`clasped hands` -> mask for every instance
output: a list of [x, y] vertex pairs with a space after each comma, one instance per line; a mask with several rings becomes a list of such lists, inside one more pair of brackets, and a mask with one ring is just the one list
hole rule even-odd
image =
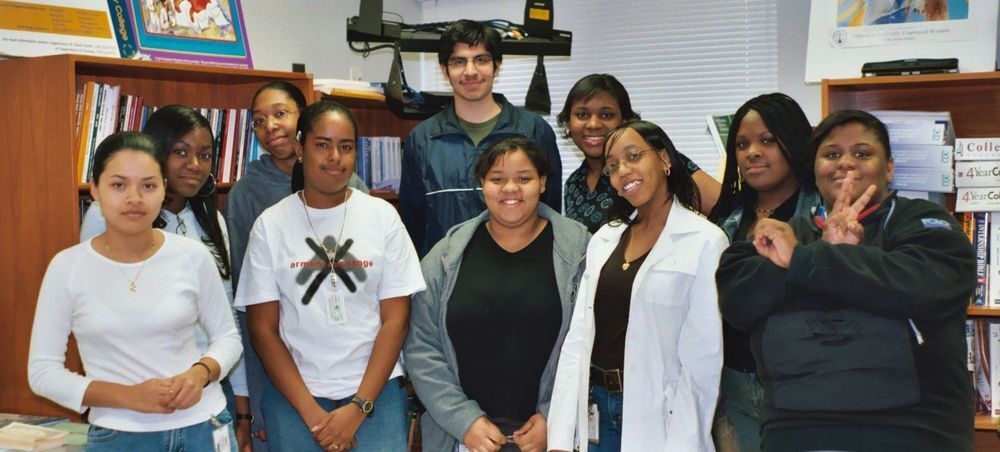
[[[822, 236], [822, 240], [832, 244], [848, 244], [855, 245], [861, 243], [864, 236], [864, 230], [858, 219], [859, 214], [864, 211], [877, 189], [876, 185], [871, 185], [855, 200], [850, 200], [854, 182], [854, 171], [848, 171], [843, 181], [837, 198], [826, 218]], [[788, 269], [795, 247], [798, 243], [794, 233], [788, 223], [767, 218], [760, 220], [755, 229], [752, 242], [758, 254], [767, 258], [778, 267]]]
[[203, 366], [196, 365], [181, 373], [169, 378], [153, 378], [128, 387], [127, 401], [131, 406], [126, 407], [136, 411], [146, 413], [160, 413], [169, 414], [178, 409], [187, 409], [194, 405], [200, 400], [203, 388], [210, 380], [207, 369]]
[[[484, 416], [477, 419], [469, 428], [462, 442], [472, 452], [492, 452], [499, 451], [503, 445], [507, 443], [509, 439], [499, 428]], [[517, 430], [511, 436], [513, 442], [523, 452], [544, 451], [547, 443], [547, 426], [545, 418], [541, 414], [537, 413], [532, 416]]]
[[366, 417], [359, 407], [354, 403], [349, 403], [340, 407], [328, 412], [317, 404], [310, 413], [303, 417], [312, 434], [314, 440], [323, 450], [332, 451], [348, 451], [357, 445], [355, 435]]

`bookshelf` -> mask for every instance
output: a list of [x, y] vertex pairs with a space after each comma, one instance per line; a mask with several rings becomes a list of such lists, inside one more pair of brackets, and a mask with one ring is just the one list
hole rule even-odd
[[[957, 137], [991, 137], [1000, 136], [1000, 72], [981, 73], [897, 76], [828, 80], [822, 82], [822, 113], [824, 117], [834, 111], [847, 108], [867, 110], [888, 109], [900, 110], [947, 111], [951, 113]], [[975, 419], [976, 432], [974, 440], [976, 451], [1000, 450], [1000, 440], [997, 436], [997, 423], [986, 415], [978, 415]], [[967, 315], [975, 317], [1000, 317], [1000, 309], [970, 307]], [[950, 197], [949, 202], [953, 205], [955, 197]]]
[[[404, 140], [415, 126], [434, 114], [428, 114], [424, 117], [403, 119], [397, 116], [389, 110], [384, 101], [384, 97], [380, 98], [373, 97], [367, 93], [352, 94], [341, 92], [330, 94], [316, 91], [314, 98], [318, 99], [333, 100], [346, 106], [355, 116], [358, 123], [358, 136], [396, 136]], [[386, 200], [398, 207], [398, 193], [377, 191], [370, 194]]]
[[[75, 93], [87, 80], [120, 85], [124, 93], [142, 95], [148, 105], [184, 104], [196, 107], [223, 108], [248, 108], [255, 92], [263, 83], [280, 79], [293, 83], [309, 95], [312, 91], [312, 77], [307, 74], [208, 67], [72, 55], [59, 55], [37, 58], [17, 58], [0, 62], [0, 93], [7, 102], [7, 108], [0, 109], [0, 135], [5, 143], [0, 148], [0, 182], [8, 191], [5, 208], [0, 211], [0, 290], [0, 341], [5, 345], [4, 366], [0, 366], [0, 412], [78, 417], [30, 392], [27, 381], [27, 356], [38, 289], [49, 261], [57, 252], [78, 242], [80, 221], [78, 203], [88, 192], [77, 182], [76, 155], [74, 149]], [[79, 370], [81, 365], [72, 343], [67, 357], [70, 367]]]

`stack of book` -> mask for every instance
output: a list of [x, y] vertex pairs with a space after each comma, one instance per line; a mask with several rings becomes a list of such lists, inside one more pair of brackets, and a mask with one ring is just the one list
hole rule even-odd
[[893, 181], [889, 184], [889, 188], [902, 191], [901, 196], [928, 199], [930, 193], [949, 193], [954, 191], [954, 174], [953, 170], [955, 137], [949, 112], [888, 111], [871, 111], [885, 124], [889, 134], [891, 152], [894, 162], [895, 168]]
[[1000, 308], [1000, 213], [1000, 147], [1000, 138], [988, 138], [966, 139], [956, 139], [956, 149], [955, 178], [957, 189], [955, 211], [960, 212], [964, 229], [969, 236], [976, 253], [977, 267], [977, 286], [971, 302], [972, 306], [983, 307]]
[[372, 190], [387, 192], [398, 192], [401, 175], [401, 141], [399, 137], [384, 137], [360, 137], [357, 148], [356, 172]]
[[[116, 132], [142, 130], [149, 115], [159, 107], [146, 105], [141, 96], [134, 96], [120, 92], [122, 87], [90, 81], [85, 83], [77, 94], [76, 109], [77, 176], [80, 183], [88, 183], [91, 176], [91, 166], [95, 149], [106, 137]], [[218, 157], [214, 163], [213, 172], [219, 183], [233, 183], [242, 176], [248, 163], [259, 158], [260, 148], [251, 127], [251, 115], [248, 109], [214, 109], [193, 107], [209, 120], [218, 152]]]

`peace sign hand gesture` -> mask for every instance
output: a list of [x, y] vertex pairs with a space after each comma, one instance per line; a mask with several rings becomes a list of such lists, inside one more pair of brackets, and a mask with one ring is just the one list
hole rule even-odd
[[861, 243], [864, 236], [864, 230], [858, 219], [858, 215], [865, 209], [877, 190], [876, 184], [869, 186], [853, 203], [850, 198], [854, 182], [854, 170], [847, 172], [836, 200], [825, 221], [825, 227], [823, 231], [822, 239], [832, 244], [848, 244], [855, 245]]

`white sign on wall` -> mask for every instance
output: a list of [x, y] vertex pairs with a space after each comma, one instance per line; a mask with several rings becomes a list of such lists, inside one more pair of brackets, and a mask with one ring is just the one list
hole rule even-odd
[[808, 84], [827, 79], [862, 77], [861, 68], [864, 63], [912, 58], [959, 58], [959, 72], [991, 72], [996, 68], [998, 0], [812, 0], [805, 79]]

